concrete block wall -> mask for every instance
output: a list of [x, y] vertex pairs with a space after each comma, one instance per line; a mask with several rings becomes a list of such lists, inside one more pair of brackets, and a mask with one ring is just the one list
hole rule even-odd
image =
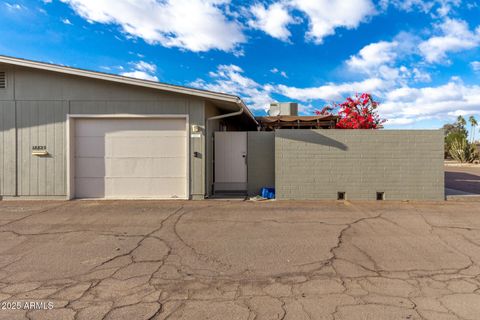
[[247, 133], [247, 154], [248, 176], [247, 191], [249, 196], [258, 195], [261, 188], [264, 187], [275, 187], [275, 137], [274, 132], [259, 132], [251, 131]]
[[346, 192], [346, 199], [376, 200], [376, 192], [385, 192], [385, 200], [417, 200], [421, 199], [444, 200], [443, 134], [440, 130], [300, 130], [277, 130], [275, 136], [275, 178], [277, 199], [337, 199], [337, 192]]

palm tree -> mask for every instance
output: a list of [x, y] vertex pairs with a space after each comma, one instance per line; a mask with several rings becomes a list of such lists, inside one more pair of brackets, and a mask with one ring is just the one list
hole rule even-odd
[[466, 138], [468, 139], [468, 133], [465, 127], [466, 123], [466, 122], [465, 118], [461, 115], [460, 114], [457, 118], [455, 125], [458, 131], [462, 133], [465, 137]]
[[472, 115], [469, 117], [469, 121], [472, 129], [472, 142], [475, 142], [475, 128], [478, 124], [477, 121], [473, 115]]

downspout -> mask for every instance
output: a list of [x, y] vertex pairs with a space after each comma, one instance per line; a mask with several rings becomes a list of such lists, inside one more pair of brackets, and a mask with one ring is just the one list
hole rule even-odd
[[[235, 116], [243, 114], [245, 109], [244, 108], [242, 104], [238, 103], [239, 107], [240, 105], [240, 110], [235, 112], [216, 116], [211, 117], [207, 118], [205, 125], [205, 132], [207, 136], [207, 139], [210, 139], [208, 128], [208, 123], [211, 121]], [[207, 182], [208, 180], [210, 168], [207, 161], [206, 166], [206, 171], [205, 169], [206, 177]], [[205, 152], [207, 158], [209, 154], [208, 151], [208, 141], [206, 141], [205, 146]], [[210, 189], [211, 185], [208, 185], [207, 194], [205, 195], [209, 196], [210, 192]]]
[[221, 119], [225, 118], [239, 115], [243, 113], [244, 112], [244, 108], [241, 106], [240, 105], [240, 110], [235, 112], [221, 115], [211, 117], [207, 118], [207, 123], [208, 125], [208, 121]]

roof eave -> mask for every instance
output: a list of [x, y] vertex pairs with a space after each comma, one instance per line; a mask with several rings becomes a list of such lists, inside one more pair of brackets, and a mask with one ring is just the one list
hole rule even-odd
[[55, 72], [85, 77], [113, 82], [139, 86], [149, 88], [194, 96], [240, 104], [251, 116], [251, 113], [240, 98], [238, 96], [222, 93], [174, 85], [152, 81], [105, 73], [76, 68], [29, 60], [0, 55], [0, 63], [2, 63]]
[[243, 108], [245, 113], [252, 119], [256, 126], [260, 125], [259, 124], [255, 117], [249, 109], [244, 103], [242, 99], [238, 97], [237, 98], [237, 105], [238, 105], [242, 108]]

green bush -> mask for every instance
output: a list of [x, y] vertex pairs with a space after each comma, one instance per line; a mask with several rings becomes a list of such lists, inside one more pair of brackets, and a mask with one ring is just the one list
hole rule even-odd
[[450, 133], [446, 138], [446, 147], [450, 156], [455, 160], [463, 163], [466, 162], [472, 162], [479, 158], [479, 154], [475, 144], [468, 142], [466, 136], [462, 134], [456, 133]]
[[451, 152], [452, 145], [454, 141], [464, 141], [463, 140], [467, 141], [466, 135], [462, 131], [452, 130], [445, 137], [445, 144], [444, 142], [445, 151], [444, 149], [446, 159], [449, 156], [453, 158], [453, 156], [451, 156]]

